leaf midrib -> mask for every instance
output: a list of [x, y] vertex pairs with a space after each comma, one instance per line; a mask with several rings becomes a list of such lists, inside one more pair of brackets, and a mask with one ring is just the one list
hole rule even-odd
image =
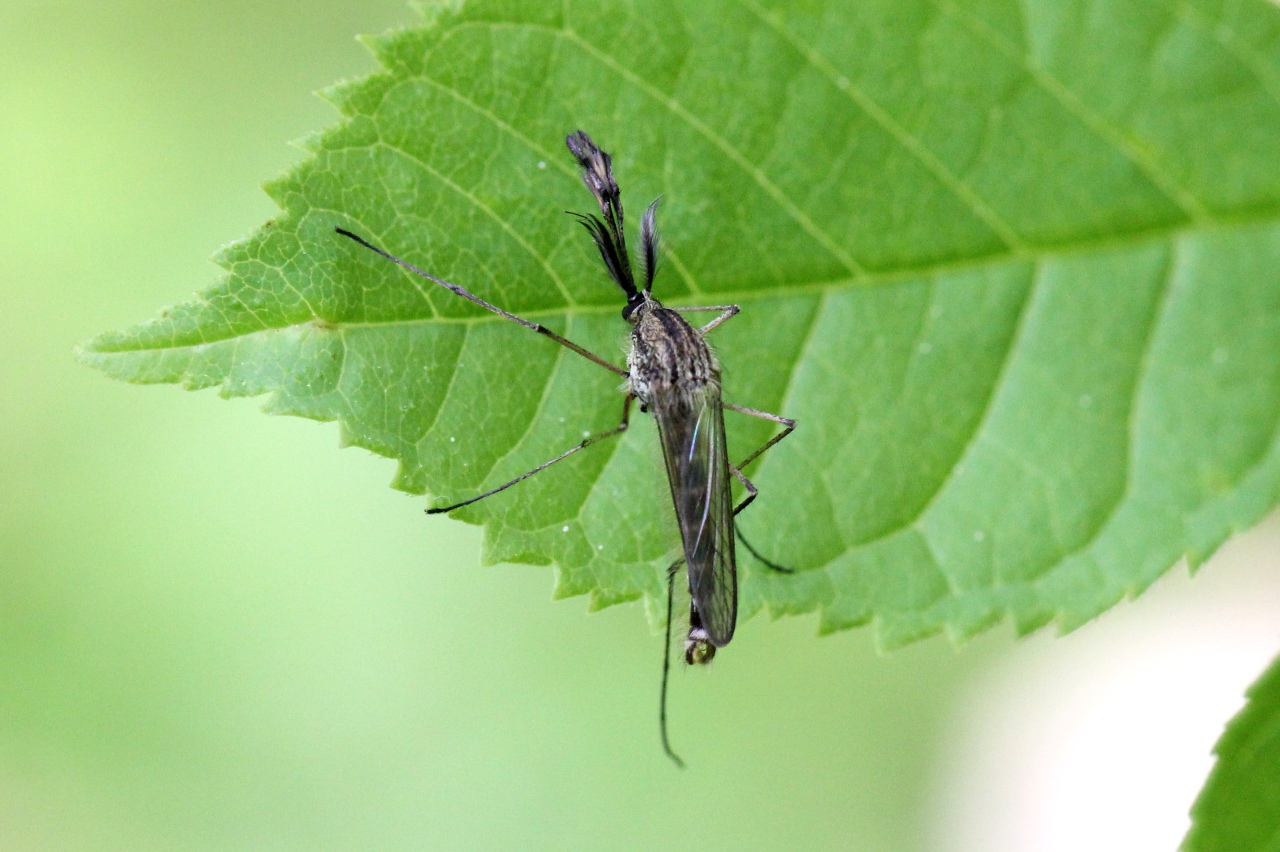
[[[1052, 259], [1109, 250], [1122, 250], [1156, 242], [1234, 229], [1280, 223], [1280, 206], [1237, 217], [1223, 216], [1211, 222], [1135, 231], [1124, 234], [972, 257], [869, 273], [866, 279], [846, 277], [810, 283], [778, 283], [752, 289], [703, 292], [703, 300], [682, 296], [664, 301], [673, 306], [693, 305], [708, 299], [731, 299], [738, 304], [787, 296], [824, 295], [855, 287], [885, 286], [907, 280], [932, 278], [1015, 262], [1042, 263]], [[458, 324], [469, 325], [505, 321], [485, 312], [470, 316], [428, 316], [405, 319], [365, 321], [342, 321], [313, 316], [280, 325], [268, 325], [243, 333], [178, 345], [145, 345], [110, 347], [99, 340], [90, 342], [82, 351], [100, 355], [178, 351], [212, 346], [262, 334], [312, 327], [333, 331], [363, 328], [381, 328], [434, 324]], [[519, 315], [532, 320], [617, 313], [620, 304], [577, 304], [569, 307], [562, 306], [525, 310]]]
[[[1071, 111], [1122, 156], [1130, 159], [1192, 219], [1177, 226], [1131, 232], [1119, 238], [1110, 237], [1031, 247], [1009, 239], [1013, 230], [961, 181], [924, 146], [907, 144], [915, 139], [873, 100], [839, 86], [827, 59], [764, 11], [752, 0], [737, 1], [794, 48], [806, 62], [846, 95], [967, 206], [970, 212], [999, 234], [1009, 251], [892, 270], [867, 271], [841, 250], [832, 255], [851, 271], [850, 276], [824, 282], [779, 284], [736, 293], [722, 291], [705, 295], [746, 301], [780, 295], [825, 294], [847, 286], [884, 284], [910, 277], [929, 277], [991, 264], [1020, 261], [1040, 262], [1053, 255], [1111, 247], [1276, 218], [1280, 212], [1270, 210], [1247, 217], [1211, 216], [1193, 196], [1189, 202], [1182, 187], [1166, 185], [1172, 179], [1152, 163], [1133, 161], [1134, 153], [1118, 129], [1098, 126], [1102, 118]], [[441, 40], [468, 27], [537, 29], [570, 41], [672, 111], [730, 157], [798, 223], [830, 250], [832, 238], [824, 233], [755, 165], [682, 105], [573, 30], [523, 22], [467, 21], [446, 28]], [[1067, 108], [1063, 95], [1075, 97], [1067, 88], [993, 31], [946, 1], [930, 0], [939, 11], [957, 18], [966, 28], [1021, 64], [1026, 74]], [[439, 88], [523, 144], [562, 173], [571, 174], [569, 167], [510, 125], [457, 90], [422, 73], [406, 75], [405, 81], [419, 80]], [[99, 354], [179, 350], [219, 344], [258, 334], [304, 326], [318, 319], [314, 317], [284, 325], [264, 324], [254, 331], [177, 346], [147, 346], [105, 348], [91, 343], [92, 351]], [[472, 323], [497, 321], [491, 316], [436, 317], [356, 323], [324, 320], [321, 325], [331, 328], [388, 327], [436, 322]], [[590, 315], [616, 310], [614, 305], [580, 305], [567, 298], [569, 305], [525, 312], [530, 318]], [[539, 261], [561, 295], [567, 294], [563, 282], [546, 261], [491, 209], [480, 206]], [[475, 205], [477, 199], [404, 151], [380, 139], [379, 143], [409, 158]], [[668, 250], [676, 270], [696, 294], [700, 288], [675, 253]], [[672, 300], [672, 304], [686, 303], [684, 298]], [[242, 306], [256, 317], [250, 305]]]

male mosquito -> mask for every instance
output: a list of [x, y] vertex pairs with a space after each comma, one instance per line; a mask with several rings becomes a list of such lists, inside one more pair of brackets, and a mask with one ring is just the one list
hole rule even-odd
[[[590, 233], [611, 279], [627, 296], [621, 317], [631, 325], [631, 346], [625, 370], [543, 326], [510, 313], [391, 254], [340, 226], [334, 230], [385, 258], [502, 317], [545, 336], [598, 365], [627, 379], [621, 419], [616, 428], [590, 437], [535, 468], [489, 491], [447, 506], [427, 510], [429, 514], [448, 512], [498, 493], [599, 442], [627, 431], [633, 401], [656, 419], [684, 552], [668, 569], [667, 650], [670, 642], [675, 576], [682, 562], [686, 566], [691, 602], [684, 648], [686, 664], [707, 664], [734, 636], [738, 606], [735, 537], [762, 563], [775, 571], [791, 572], [759, 555], [735, 527], [735, 516], [753, 502], [759, 492], [741, 470], [792, 432], [796, 422], [785, 417], [721, 401], [721, 368], [705, 336], [739, 312], [737, 305], [666, 308], [651, 293], [660, 245], [656, 223], [657, 198], [642, 214], [640, 236], [643, 288], [637, 286], [625, 240], [622, 203], [609, 154], [600, 149], [585, 132], [576, 131], [565, 142], [581, 168], [583, 182], [599, 203], [600, 215], [571, 213]], [[784, 428], [735, 466], [728, 461], [723, 416], [724, 409], [778, 423]], [[670, 658], [669, 650], [664, 651], [659, 727], [665, 753], [680, 766], [684, 764], [670, 746], [665, 715]], [[692, 327], [681, 314], [696, 312], [720, 312], [702, 328]], [[744, 486], [747, 495], [735, 506], [731, 500], [730, 474]]]

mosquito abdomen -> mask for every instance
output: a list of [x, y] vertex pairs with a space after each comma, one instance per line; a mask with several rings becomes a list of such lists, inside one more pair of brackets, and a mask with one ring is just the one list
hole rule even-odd
[[690, 665], [702, 665], [710, 663], [715, 656], [716, 646], [705, 638], [695, 638], [692, 630], [685, 640], [685, 655], [686, 663]]

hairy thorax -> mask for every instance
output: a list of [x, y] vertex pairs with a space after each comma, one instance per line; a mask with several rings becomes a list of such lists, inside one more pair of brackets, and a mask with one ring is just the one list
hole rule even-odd
[[708, 385], [713, 385], [718, 389], [720, 382], [719, 366], [712, 351], [700, 334], [677, 312], [654, 304], [642, 312], [632, 330], [632, 346], [628, 358], [630, 389], [644, 406], [651, 406], [655, 396], [673, 392], [677, 398], [699, 396]]

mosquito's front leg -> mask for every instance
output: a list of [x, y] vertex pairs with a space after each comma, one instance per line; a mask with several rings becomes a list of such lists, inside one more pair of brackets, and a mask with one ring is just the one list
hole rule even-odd
[[624, 408], [621, 421], [614, 429], [588, 437], [572, 448], [508, 482], [475, 497], [448, 506], [426, 509], [427, 514], [445, 513], [479, 501], [502, 491], [546, 469], [552, 465], [602, 440], [616, 436], [628, 429], [630, 412], [635, 395], [628, 393], [624, 401]]
[[337, 233], [349, 239], [404, 268], [445, 288], [451, 292], [495, 314], [547, 337], [596, 364], [624, 377], [629, 375], [627, 370], [617, 366], [540, 324], [522, 318], [500, 308], [476, 296], [460, 286], [447, 281], [423, 270], [393, 255], [352, 232], [340, 227], [334, 227]]
[[736, 305], [721, 305], [717, 306], [676, 307], [672, 309], [681, 312], [698, 312], [721, 311], [720, 315], [698, 331], [704, 336], [715, 328], [740, 312], [740, 307]]

